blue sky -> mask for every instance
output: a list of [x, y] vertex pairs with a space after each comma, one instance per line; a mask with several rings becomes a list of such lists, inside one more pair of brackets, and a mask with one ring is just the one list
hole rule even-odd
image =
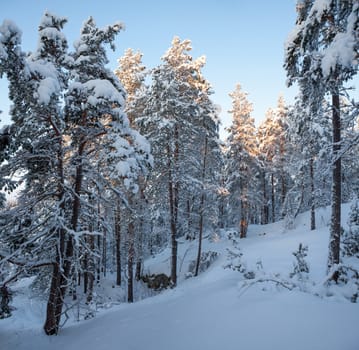
[[[295, 8], [296, 0], [278, 0], [274, 1], [262, 0], [183, 0], [179, 1], [161, 0], [104, 0], [100, 1], [86, 0], [8, 0], [1, 3], [0, 22], [5, 18], [13, 20], [23, 31], [23, 49], [27, 51], [35, 50], [37, 43], [37, 28], [43, 13], [46, 9], [57, 14], [69, 18], [65, 31], [71, 48], [73, 41], [77, 38], [83, 22], [92, 15], [99, 27], [121, 20], [126, 26], [126, 30], [118, 35], [116, 42], [116, 52], [108, 52], [110, 62], [109, 67], [114, 70], [117, 66], [117, 60], [123, 53], [125, 49], [130, 47], [144, 53], [143, 62], [149, 68], [159, 65], [161, 57], [171, 44], [171, 40], [175, 35], [183, 39], [191, 39], [193, 48], [192, 55], [196, 57], [204, 55], [208, 58], [204, 72], [205, 76], [211, 83], [215, 92], [212, 99], [222, 107], [221, 118], [224, 126], [230, 125], [230, 117], [227, 112], [232, 105], [228, 93], [234, 90], [236, 83], [240, 83], [254, 106], [253, 114], [258, 124], [264, 117], [265, 111], [270, 107], [275, 107], [280, 92], [288, 102], [292, 102], [296, 92], [293, 88], [287, 89], [285, 85], [285, 72], [282, 67], [284, 51], [283, 46], [287, 36], [294, 26], [296, 17]], [[6, 86], [3, 80], [0, 84], [0, 108], [4, 113], [0, 116], [5, 122], [8, 106]]]

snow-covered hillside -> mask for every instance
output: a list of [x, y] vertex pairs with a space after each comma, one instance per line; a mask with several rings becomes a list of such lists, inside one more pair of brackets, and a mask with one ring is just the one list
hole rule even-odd
[[[16, 287], [17, 293], [12, 304], [16, 307], [12, 317], [0, 321], [0, 348], [10, 350], [78, 350], [110, 350], [114, 349], [129, 350], [168, 350], [254, 349], [299, 350], [355, 350], [359, 349], [359, 304], [348, 301], [345, 297], [346, 289], [331, 289], [329, 293], [323, 286], [328, 247], [328, 211], [322, 210], [317, 214], [318, 230], [309, 231], [309, 213], [298, 216], [294, 230], [285, 231], [281, 222], [264, 226], [249, 226], [248, 238], [238, 241], [243, 255], [241, 259], [247, 270], [255, 272], [255, 279], [244, 279], [243, 273], [222, 267], [227, 264], [227, 248], [234, 249], [227, 232], [220, 232], [204, 239], [204, 251], [217, 251], [220, 257], [206, 271], [196, 278], [185, 278], [188, 263], [196, 254], [196, 242], [181, 241], [179, 245], [179, 256], [180, 280], [177, 288], [165, 291], [156, 296], [131, 304], [124, 303], [106, 310], [100, 310], [94, 319], [78, 322], [68, 321], [58, 336], [48, 337], [42, 332], [45, 304], [33, 298], [28, 298], [27, 280], [20, 281]], [[306, 259], [311, 270], [302, 282], [290, 277], [295, 259], [292, 253], [298, 249], [299, 243], [309, 246]], [[169, 251], [165, 251], [146, 262], [146, 269], [150, 272], [168, 272]], [[343, 206], [344, 219], [347, 215], [348, 206]]]

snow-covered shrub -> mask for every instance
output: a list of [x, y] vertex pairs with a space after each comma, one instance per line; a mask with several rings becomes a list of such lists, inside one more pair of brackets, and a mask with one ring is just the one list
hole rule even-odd
[[304, 246], [302, 245], [304, 244], [300, 243], [297, 251], [291, 253], [295, 256], [296, 260], [293, 265], [293, 272], [290, 273], [290, 277], [292, 278], [296, 275], [299, 280], [302, 280], [307, 277], [308, 272], [309, 274], [309, 266], [305, 259], [307, 255], [308, 250], [308, 246]]
[[253, 279], [257, 276], [253, 270], [249, 270], [247, 269], [247, 265], [242, 260], [243, 253], [242, 253], [237, 241], [233, 238], [233, 248], [227, 248], [227, 264], [224, 265], [224, 269], [229, 268], [235, 271], [237, 271], [241, 273], [245, 279]]
[[339, 275], [338, 284], [341, 284], [345, 286], [345, 290], [343, 291], [346, 298], [350, 300], [351, 302], [355, 303], [358, 301], [359, 295], [359, 272], [358, 267], [343, 264], [339, 267], [338, 272], [339, 270]]
[[351, 206], [351, 210], [349, 215], [348, 222], [349, 230], [343, 232], [342, 239], [342, 245], [343, 255], [349, 257], [354, 256], [359, 258], [359, 199], [356, 199]]
[[[218, 253], [213, 251], [210, 251], [206, 252], [202, 252], [200, 259], [199, 270], [200, 274], [201, 273], [207, 270], [218, 257]], [[188, 272], [188, 276], [193, 276], [195, 272], [196, 266], [196, 260], [192, 260], [189, 264]]]
[[[349, 230], [342, 230], [341, 245], [341, 263], [335, 267], [339, 277], [335, 287], [341, 287], [343, 295], [352, 302], [358, 302], [359, 298], [359, 199], [355, 199], [351, 206], [351, 210], [349, 214], [348, 222]], [[329, 289], [333, 289], [333, 283], [329, 285]]]
[[229, 268], [236, 271], [243, 273], [246, 270], [245, 265], [242, 260], [243, 253], [242, 253], [240, 248], [237, 244], [233, 239], [234, 244], [233, 248], [227, 248], [227, 264], [223, 266], [225, 267], [223, 268]]

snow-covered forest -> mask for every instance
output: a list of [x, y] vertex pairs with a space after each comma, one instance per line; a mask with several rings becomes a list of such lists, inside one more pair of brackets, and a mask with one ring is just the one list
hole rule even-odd
[[[26, 349], [26, 338], [35, 329], [39, 341], [33, 348], [68, 347], [67, 338], [60, 338], [63, 331], [69, 340], [78, 331], [87, 339], [72, 347], [96, 348], [90, 334], [102, 340], [97, 317], [102, 317], [109, 330], [122, 312], [127, 315], [118, 326], [118, 333], [129, 331], [136, 338], [147, 327], [162, 328], [171, 321], [178, 332], [168, 331], [163, 344], [148, 344], [145, 338], [140, 342], [126, 338], [126, 348], [174, 349], [172, 336], [181, 337], [186, 332], [197, 334], [193, 341], [178, 340], [177, 349], [219, 348], [221, 342], [206, 345], [207, 328], [229, 317], [225, 332], [220, 329], [218, 337], [227, 339], [226, 350], [241, 347], [241, 340], [230, 336], [235, 323], [247, 328], [244, 348], [251, 349], [251, 338], [264, 331], [266, 324], [259, 322], [260, 329], [250, 329], [249, 324], [256, 326], [252, 313], [274, 312], [264, 301], [272, 297], [278, 314], [265, 332], [267, 338], [273, 332], [277, 349], [294, 349], [288, 334], [281, 344], [278, 328], [294, 318], [280, 303], [298, 302], [299, 306], [311, 303], [321, 322], [319, 332], [325, 334], [324, 320], [341, 315], [346, 331], [336, 337], [332, 335], [318, 347], [312, 335], [299, 342], [298, 348], [335, 349], [353, 350], [359, 348], [359, 339], [354, 326], [358, 321], [359, 283], [359, 103], [353, 83], [359, 66], [359, 0], [297, 0], [297, 21], [285, 44], [283, 67], [287, 73], [287, 84], [298, 86], [298, 95], [291, 106], [279, 95], [277, 106], [269, 106], [264, 120], [256, 127], [250, 97], [239, 82], [230, 94], [232, 122], [223, 141], [219, 137], [220, 109], [211, 99], [214, 89], [204, 75], [205, 57], [192, 57], [191, 40], [175, 37], [156, 67], [145, 67], [142, 61], [143, 54], [130, 48], [119, 58], [117, 67], [108, 67], [107, 49], [115, 50], [114, 40], [123, 28], [122, 22], [99, 28], [92, 17], [85, 21], [74, 47], [70, 47], [63, 32], [67, 19], [45, 11], [38, 28], [38, 47], [29, 53], [22, 50], [21, 29], [10, 19], [0, 24], [0, 77], [8, 80], [8, 95], [11, 102], [11, 123], [0, 130], [0, 342], [8, 349]], [[306, 316], [299, 308], [293, 308], [303, 329]], [[117, 342], [101, 340], [101, 348], [115, 349]], [[59, 335], [59, 343], [50, 343], [45, 335]], [[264, 349], [263, 342], [254, 339], [253, 349]], [[175, 311], [164, 316], [176, 299], [182, 307], [174, 306]], [[21, 328], [21, 338], [7, 336]], [[220, 304], [213, 313], [207, 311], [215, 302]], [[236, 320], [245, 314], [250, 324]], [[195, 301], [181, 298], [187, 292]], [[85, 322], [92, 322], [88, 332]]]

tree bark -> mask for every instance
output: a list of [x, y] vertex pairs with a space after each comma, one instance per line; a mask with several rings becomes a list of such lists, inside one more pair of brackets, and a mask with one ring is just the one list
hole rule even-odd
[[130, 304], [134, 301], [133, 284], [134, 277], [133, 274], [133, 268], [135, 251], [134, 246], [134, 224], [132, 220], [131, 221], [128, 226], [128, 278], [128, 297], [127, 299]]
[[[339, 153], [340, 151], [341, 131], [340, 104], [339, 93], [335, 94], [332, 94], [332, 111], [333, 145], [332, 147], [333, 151], [333, 158], [334, 160], [332, 174], [332, 207], [331, 220], [330, 237], [329, 248], [328, 269], [331, 269], [335, 265], [340, 263], [340, 246], [341, 224], [341, 158]], [[332, 278], [336, 283], [340, 274], [337, 271]]]
[[206, 135], [205, 139], [204, 152], [203, 160], [202, 173], [202, 188], [200, 201], [199, 216], [200, 214], [199, 227], [198, 248], [197, 255], [195, 271], [195, 276], [198, 276], [202, 250], [203, 227], [204, 215], [205, 193], [205, 185], [204, 187], [206, 171], [207, 164], [208, 144], [208, 140]]
[[168, 179], [168, 189], [170, 216], [171, 245], [171, 279], [174, 286], [177, 284], [177, 227], [178, 209], [179, 183], [175, 178], [178, 174], [178, 168], [177, 170], [179, 156], [179, 152], [178, 131], [177, 126], [175, 126], [174, 137], [175, 141], [175, 145], [173, 155], [168, 141], [167, 148]]
[[268, 224], [269, 220], [269, 212], [267, 195], [266, 180], [266, 174], [264, 170], [263, 171], [262, 185], [263, 197], [263, 211], [262, 224]]
[[118, 199], [117, 205], [115, 211], [115, 244], [116, 264], [116, 285], [121, 286], [121, 278], [122, 280], [121, 271], [121, 238], [120, 209], [120, 203]]
[[271, 222], [274, 223], [275, 221], [275, 199], [274, 182], [274, 175], [272, 172], [271, 177], [271, 193], [272, 215]]
[[311, 196], [311, 217], [310, 224], [311, 230], [315, 230], [316, 229], [315, 210], [315, 195], [314, 176], [314, 161], [313, 157], [311, 157], [310, 162], [310, 176]]
[[[59, 316], [57, 313], [60, 308], [58, 304], [62, 304], [61, 291], [61, 282], [62, 278], [61, 265], [65, 250], [65, 239], [66, 235], [64, 229], [60, 228], [58, 230], [58, 246], [56, 250], [56, 254], [55, 263], [53, 267], [50, 288], [49, 296], [47, 304], [46, 317], [43, 329], [47, 335], [53, 335], [58, 333], [59, 325]], [[65, 213], [64, 190], [64, 176], [63, 153], [62, 136], [59, 130], [55, 125], [50, 118], [50, 122], [57, 137], [59, 146], [57, 154], [58, 168], [57, 166], [58, 180], [58, 187], [57, 185], [59, 207], [62, 215]]]
[[175, 215], [173, 185], [171, 173], [171, 170], [169, 170], [170, 175], [170, 179], [168, 183], [169, 202], [170, 208], [170, 218], [171, 240], [171, 279], [174, 285], [176, 285], [177, 281], [177, 238], [176, 240], [177, 233]]
[[[68, 236], [66, 242], [65, 242], [65, 235], [62, 229], [60, 232], [60, 240], [59, 238], [60, 251], [56, 254], [58, 254], [59, 263], [54, 266], [53, 275], [50, 290], [51, 288], [48, 304], [47, 317], [44, 326], [44, 330], [47, 335], [53, 335], [58, 334], [64, 300], [68, 284], [71, 282], [69, 278], [71, 271], [71, 261], [74, 250], [72, 236]], [[76, 169], [73, 206], [71, 222], [72, 229], [76, 232], [80, 211], [80, 197], [83, 175], [82, 162], [82, 158], [85, 147], [86, 141], [82, 140], [79, 145], [78, 156], [80, 163]], [[61, 254], [61, 249], [65, 250], [63, 256]], [[62, 272], [61, 269], [61, 260], [63, 259]], [[61, 161], [61, 168], [63, 163]], [[65, 243], [66, 243], [66, 250], [65, 247]]]

